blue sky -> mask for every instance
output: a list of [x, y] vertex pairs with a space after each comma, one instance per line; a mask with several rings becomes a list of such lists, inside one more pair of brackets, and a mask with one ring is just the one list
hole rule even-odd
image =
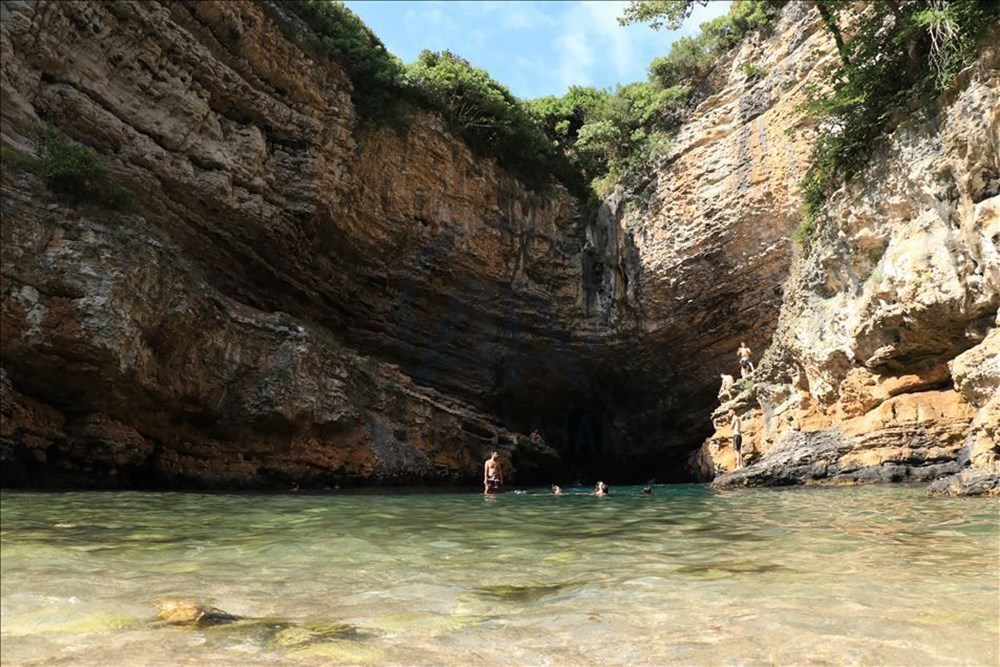
[[349, 0], [344, 3], [372, 28], [390, 51], [407, 63], [414, 61], [423, 48], [438, 51], [448, 49], [488, 72], [519, 97], [528, 99], [549, 95], [562, 96], [571, 85], [589, 85], [603, 88], [647, 79], [646, 68], [653, 58], [667, 53], [672, 42], [681, 36], [696, 33], [700, 23], [727, 12], [731, 3], [727, 0], [715, 0], [705, 7], [697, 6], [692, 16], [678, 32], [654, 31], [646, 25], [618, 26], [617, 21], [628, 2], [619, 1], [418, 1]]

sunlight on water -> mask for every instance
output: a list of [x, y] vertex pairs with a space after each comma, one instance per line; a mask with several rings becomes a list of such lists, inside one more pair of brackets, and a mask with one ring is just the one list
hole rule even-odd
[[[534, 493], [485, 499], [474, 494], [228, 495], [157, 493], [2, 493], [0, 635], [3, 665], [273, 664], [540, 665], [629, 664], [997, 665], [1000, 660], [1000, 529], [996, 499], [930, 500], [916, 487], [715, 491], [696, 486], [656, 487], [653, 497], [641, 497], [637, 488], [616, 489], [610, 498]], [[172, 627], [154, 621], [155, 599], [180, 597], [215, 606], [245, 618], [234, 624], [203, 628]]]

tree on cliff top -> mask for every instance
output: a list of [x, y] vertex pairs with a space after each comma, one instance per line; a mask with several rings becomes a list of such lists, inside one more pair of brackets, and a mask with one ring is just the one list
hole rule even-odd
[[[528, 102], [528, 108], [552, 143], [569, 161], [598, 194], [604, 196], [620, 179], [639, 178], [668, 150], [671, 133], [687, 115], [694, 90], [711, 71], [719, 57], [741, 41], [746, 33], [766, 27], [780, 12], [783, 2], [766, 2], [762, 0], [745, 0], [734, 5], [729, 14], [702, 24], [700, 33], [694, 37], [684, 37], [673, 44], [670, 53], [651, 62], [648, 81], [619, 86], [613, 91], [573, 86], [563, 98], [548, 97]], [[625, 24], [648, 20], [658, 27], [676, 27], [689, 16], [695, 4], [706, 4], [707, 0], [645, 0], [631, 3], [620, 23]]]
[[503, 167], [530, 187], [540, 188], [550, 184], [553, 175], [575, 191], [579, 181], [566, 161], [555, 151], [522, 102], [488, 74], [454, 53], [423, 51], [415, 62], [406, 66], [388, 51], [371, 29], [342, 3], [329, 0], [284, 0], [285, 4], [308, 25], [311, 31], [305, 38], [307, 46], [316, 53], [343, 66], [352, 82], [352, 100], [362, 128], [390, 124], [401, 130], [409, 107], [415, 105], [442, 114], [451, 129], [478, 155], [495, 158]]
[[[983, 36], [1000, 23], [1000, 2], [976, 0], [815, 0], [811, 1], [836, 46], [840, 60], [826, 71], [824, 89], [814, 88], [805, 109], [826, 121], [811, 154], [811, 165], [801, 183], [807, 228], [833, 188], [865, 167], [876, 148], [904, 114], [937, 97], [974, 58]], [[666, 58], [655, 60], [650, 70], [665, 86], [710, 66], [715, 51], [735, 45], [748, 30], [772, 20], [783, 3], [746, 0], [733, 4], [733, 10], [716, 25], [704, 24], [702, 34], [692, 40], [679, 40]], [[655, 29], [679, 27], [697, 4], [706, 4], [708, 0], [632, 0], [619, 21], [623, 25], [640, 22], [648, 23]], [[714, 41], [711, 48], [701, 39]]]
[[655, 31], [664, 28], [671, 30], [679, 29], [684, 21], [690, 16], [696, 3], [704, 6], [708, 4], [708, 0], [634, 0], [625, 8], [623, 17], [618, 19], [619, 24], [624, 26], [636, 23], [648, 23]]

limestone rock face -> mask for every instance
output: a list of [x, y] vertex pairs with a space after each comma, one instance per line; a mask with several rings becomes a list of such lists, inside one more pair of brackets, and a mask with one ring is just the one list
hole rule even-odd
[[[5, 205], [17, 208], [2, 236], [5, 265], [2, 340], [5, 366], [20, 374], [16, 390], [4, 374], [2, 446], [5, 482], [14, 483], [20, 475], [39, 483], [92, 483], [100, 485], [177, 484], [265, 486], [297, 480], [331, 485], [354, 478], [390, 481], [446, 480], [476, 475], [485, 450], [501, 448], [509, 471], [516, 455], [530, 468], [532, 453], [543, 458], [555, 453], [512, 435], [471, 408], [414, 383], [394, 366], [364, 358], [336, 341], [327, 330], [284, 313], [257, 311], [212, 289], [192, 271], [178, 250], [156, 239], [140, 218], [93, 220], [90, 215], [54, 208], [39, 194], [19, 200], [11, 193]], [[45, 395], [53, 406], [73, 406], [64, 413], [20, 394]], [[26, 253], [16, 261], [7, 258], [14, 251]]]
[[491, 162], [476, 159], [433, 115], [415, 113], [406, 132], [357, 132], [347, 76], [336, 66], [309, 58], [290, 36], [299, 28], [278, 2], [120, 2], [3, 3], [2, 25], [3, 144], [11, 150], [33, 153], [32, 132], [46, 123], [97, 152], [135, 196], [141, 214], [116, 214], [97, 206], [64, 205], [29, 172], [5, 162], [3, 173], [2, 328], [4, 483], [128, 485], [165, 484], [268, 486], [300, 481], [332, 485], [344, 480], [474, 482], [490, 449], [500, 448], [511, 480], [554, 464], [557, 453], [508, 431], [492, 409], [510, 385], [547, 384], [546, 366], [517, 365], [524, 348], [543, 350], [555, 369], [569, 353], [567, 328], [581, 313], [576, 204], [559, 190], [545, 198], [527, 192]]
[[[790, 278], [774, 340], [753, 378], [754, 385], [715, 412], [716, 434], [707, 440], [693, 462], [707, 475], [715, 468], [731, 469], [718, 453], [728, 450], [724, 410], [732, 407], [748, 415], [751, 445], [760, 461], [737, 473], [718, 478], [720, 484], [756, 483], [780, 477], [800, 483], [816, 480], [837, 481], [847, 470], [856, 479], [924, 479], [942, 474], [948, 461], [997, 474], [1000, 379], [998, 334], [1000, 298], [1000, 82], [997, 71], [1000, 55], [994, 46], [964, 73], [936, 109], [906, 120], [873, 159], [868, 169], [833, 195], [819, 221], [812, 249], [796, 262]], [[788, 469], [790, 455], [800, 446], [824, 463], [799, 474]], [[815, 442], [835, 433], [839, 446], [816, 449]], [[995, 488], [976, 475], [978, 489]]]
[[[622, 294], [620, 301], [607, 300], [605, 311], [622, 333], [620, 363], [632, 383], [649, 389], [628, 396], [639, 403], [633, 431], [656, 433], [663, 450], [657, 456], [690, 451], [692, 441], [708, 435], [712, 425], [704, 418], [716, 405], [720, 373], [740, 374], [735, 350], [745, 340], [758, 360], [775, 329], [791, 258], [789, 236], [800, 220], [798, 183], [807, 165], [814, 129], [799, 108], [810, 84], [815, 84], [832, 56], [832, 45], [809, 3], [791, 3], [766, 37], [747, 41], [730, 57], [720, 62], [706, 84], [705, 97], [678, 133], [671, 149], [645, 185], [629, 195], [619, 192], [607, 202], [616, 233], [605, 233], [604, 255], [615, 260], [617, 271], [605, 273], [605, 295]], [[765, 70], [765, 76], [748, 78], [746, 64]]]
[[[867, 172], [832, 198], [811, 253], [796, 260], [788, 238], [800, 219], [798, 186], [815, 133], [798, 108], [834, 51], [810, 3], [789, 3], [772, 31], [737, 48], [698, 89], [697, 104], [654, 173], [637, 190], [616, 189], [592, 220], [564, 189], [530, 192], [492, 161], [475, 156], [435, 114], [412, 110], [403, 130], [362, 128], [351, 103], [351, 83], [339, 65], [313, 59], [301, 46], [302, 25], [278, 0], [120, 0], [85, 2], [37, 1], [0, 5], [0, 91], [4, 155], [37, 153], [32, 133], [47, 124], [98, 153], [135, 197], [138, 211], [128, 214], [61, 201], [31, 172], [4, 157], [0, 289], [0, 453], [4, 484], [276, 486], [362, 482], [476, 483], [489, 450], [500, 449], [508, 480], [552, 482], [556, 473], [618, 479], [684, 477], [688, 454], [710, 433], [720, 372], [737, 373], [735, 349], [745, 339], [760, 369], [731, 404], [753, 413], [744, 423], [748, 443], [759, 454], [810, 431], [833, 433], [814, 459], [850, 478], [886, 462], [908, 469], [996, 461], [995, 327], [1000, 275], [995, 54], [965, 76], [938, 113], [905, 122]], [[729, 464], [720, 429], [693, 460], [704, 477]], [[545, 443], [522, 436], [538, 428]]]

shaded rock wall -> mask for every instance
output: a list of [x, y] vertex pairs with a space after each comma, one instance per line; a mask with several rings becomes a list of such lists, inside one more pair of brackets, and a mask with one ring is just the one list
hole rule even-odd
[[218, 484], [262, 484], [293, 479], [476, 480], [486, 450], [500, 445], [509, 465], [553, 464], [553, 451], [533, 451], [486, 410], [526, 345], [555, 359], [567, 354], [567, 325], [581, 309], [575, 204], [558, 190], [545, 198], [527, 192], [490, 162], [477, 159], [431, 115], [414, 114], [407, 132], [357, 133], [347, 79], [337, 66], [315, 63], [284, 35], [297, 29], [278, 4], [241, 2], [119, 2], [3, 3], [2, 29], [3, 141], [6, 147], [32, 153], [34, 128], [47, 123], [99, 153], [136, 197], [143, 214], [131, 216], [58, 203], [30, 173], [7, 163], [4, 170], [3, 280], [4, 456], [11, 483], [25, 477], [112, 483], [103, 470], [122, 444], [131, 453], [119, 477]]
[[467, 481], [478, 473], [485, 450], [503, 450], [508, 471], [527, 473], [553, 463], [555, 453], [517, 437], [465, 404], [413, 383], [399, 368], [375, 361], [341, 345], [325, 328], [281, 312], [264, 312], [242, 304], [210, 287], [178, 249], [161, 240], [140, 218], [63, 207], [36, 190], [31, 197], [8, 190], [5, 176], [4, 217], [17, 222], [3, 226], [4, 293], [2, 339], [4, 364], [0, 442], [5, 484], [128, 486], [277, 486], [296, 482], [330, 486], [362, 479], [382, 482]]

